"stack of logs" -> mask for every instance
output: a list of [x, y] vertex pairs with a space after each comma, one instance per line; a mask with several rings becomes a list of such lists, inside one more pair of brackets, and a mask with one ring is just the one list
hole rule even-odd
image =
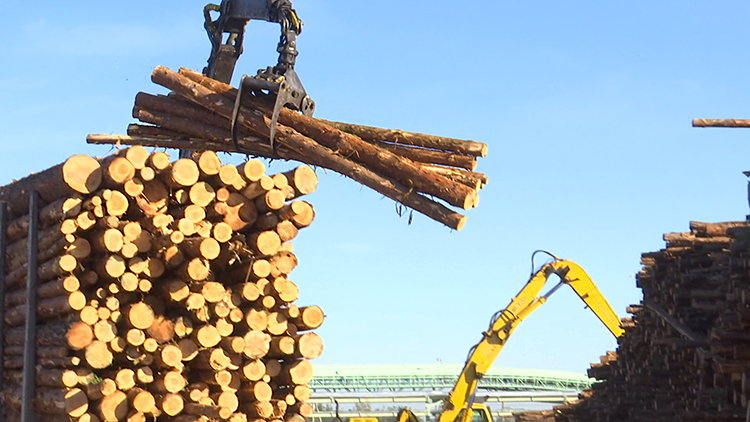
[[83, 155], [71, 156], [64, 164], [0, 188], [0, 200], [7, 201], [10, 222], [7, 230], [5, 315], [2, 405], [7, 421], [20, 420], [24, 339], [26, 266], [27, 190], [36, 189], [42, 199], [39, 236], [37, 364], [35, 409], [47, 422], [146, 421], [203, 422], [214, 421], [274, 421], [301, 422], [312, 413], [308, 383], [314, 374], [310, 360], [322, 353], [322, 340], [313, 330], [323, 322], [323, 312], [316, 306], [297, 307], [298, 286], [286, 277], [298, 265], [290, 241], [314, 220], [312, 205], [297, 198], [313, 191], [318, 183], [313, 169], [304, 165], [283, 173], [266, 176], [264, 163], [252, 159], [238, 166], [222, 164], [214, 151], [172, 162], [166, 153], [133, 147], [101, 160]]
[[171, 90], [170, 95], [162, 96], [140, 93], [136, 96], [133, 116], [143, 123], [128, 126], [128, 136], [108, 135], [89, 135], [88, 143], [112, 143], [198, 150], [211, 149], [215, 151], [240, 152], [257, 156], [298, 161], [338, 172], [396, 201], [454, 229], [460, 230], [465, 223], [466, 217], [443, 204], [467, 210], [477, 206], [479, 189], [487, 183], [487, 176], [474, 172], [478, 158], [487, 155], [487, 145], [483, 143], [327, 121], [305, 116], [286, 108], [281, 110], [273, 139], [276, 149], [270, 145], [270, 104], [267, 98], [249, 95], [237, 118], [237, 142], [232, 142], [231, 125], [237, 90], [231, 86], [184, 68], [178, 73], [158, 66], [152, 74], [152, 81]]
[[750, 410], [750, 252], [750, 224], [746, 221], [719, 223], [690, 222], [690, 233], [665, 233], [666, 249], [641, 255], [642, 269], [637, 275], [638, 286], [643, 290], [644, 300], [642, 304], [629, 306], [628, 312], [633, 314], [632, 323], [626, 325], [626, 334], [619, 339], [618, 353], [609, 353], [589, 370], [590, 376], [602, 381], [583, 393], [577, 403], [556, 408], [556, 421], [747, 421]]

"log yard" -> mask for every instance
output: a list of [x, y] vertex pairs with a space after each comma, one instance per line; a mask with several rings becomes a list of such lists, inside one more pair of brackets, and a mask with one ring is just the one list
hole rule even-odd
[[750, 120], [743, 119], [746, 60], [740, 53], [750, 6], [736, 1], [722, 9], [637, 3], [572, 8], [545, 0], [538, 5], [481, 2], [459, 9], [445, 2], [387, 0], [374, 5], [328, 0], [222, 0], [217, 4], [171, 0], [156, 4], [139, 0], [121, 3], [84, 2], [77, 10], [50, 1], [22, 6], [6, 24], [6, 66], [0, 71], [2, 160], [0, 166], [0, 422], [477, 422], [750, 421], [750, 193], [747, 130]]

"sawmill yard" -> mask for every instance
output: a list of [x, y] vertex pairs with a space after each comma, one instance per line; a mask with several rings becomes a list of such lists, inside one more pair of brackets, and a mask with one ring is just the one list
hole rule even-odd
[[[549, 409], [514, 414], [515, 421], [750, 421], [750, 228], [747, 185], [747, 129], [700, 129], [696, 127], [750, 127], [750, 120], [702, 118], [733, 117], [747, 109], [746, 59], [737, 53], [746, 37], [744, 2], [709, 10], [699, 5], [601, 5], [574, 12], [550, 1], [532, 10], [526, 5], [482, 5], [502, 23], [493, 29], [461, 23], [420, 33], [404, 15], [423, 16], [433, 22], [456, 21], [449, 10], [420, 1], [406, 5], [389, 0], [380, 6], [402, 10], [388, 32], [373, 5], [333, 4], [362, 17], [360, 34], [333, 11], [295, 3], [307, 24], [298, 69], [317, 105], [315, 117], [274, 105], [273, 96], [256, 93], [238, 101], [238, 78], [229, 84], [202, 74], [204, 34], [187, 32], [184, 21], [202, 31], [201, 1], [160, 3], [145, 17], [125, 5], [94, 5], [85, 13], [114, 20], [111, 32], [92, 22], [71, 28], [51, 21], [74, 22], [71, 11], [50, 5], [35, 22], [8, 26], [22, 40], [6, 56], [42, 50], [46, 57], [18, 61], [18, 70], [0, 70], [2, 156], [0, 186], [0, 422], [41, 420], [47, 422], [313, 422], [312, 385], [316, 364], [460, 363], [482, 334], [488, 317], [512, 299], [528, 277], [528, 255], [541, 248], [581, 263], [619, 316], [624, 334], [614, 340], [573, 295], [558, 294], [519, 328], [497, 359], [498, 366], [585, 373], [597, 381], [574, 401]], [[251, 33], [237, 73], [252, 73], [267, 61], [255, 39], [277, 31]], [[463, 69], [483, 56], [492, 70], [478, 78]], [[101, 33], [101, 41], [90, 43], [82, 34]], [[46, 33], [44, 46], [32, 39]]]

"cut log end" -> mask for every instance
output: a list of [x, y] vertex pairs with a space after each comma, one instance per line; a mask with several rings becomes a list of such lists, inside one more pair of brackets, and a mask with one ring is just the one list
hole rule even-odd
[[99, 161], [87, 155], [72, 155], [63, 165], [62, 171], [65, 183], [72, 189], [79, 193], [88, 194], [92, 193], [98, 189], [102, 181], [102, 170]]

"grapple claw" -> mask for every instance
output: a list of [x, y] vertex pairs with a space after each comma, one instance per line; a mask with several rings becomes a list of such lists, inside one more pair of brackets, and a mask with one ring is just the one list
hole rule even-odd
[[275, 75], [270, 68], [265, 71], [261, 71], [255, 76], [244, 75], [241, 80], [234, 106], [232, 117], [232, 126], [231, 130], [233, 143], [239, 152], [247, 153], [250, 152], [240, 146], [238, 142], [238, 127], [237, 122], [240, 110], [247, 96], [275, 96], [269, 131], [269, 142], [275, 155], [278, 147], [274, 141], [278, 118], [282, 108], [286, 107], [312, 117], [316, 105], [307, 94], [296, 73], [293, 69], [287, 69], [284, 76]]

